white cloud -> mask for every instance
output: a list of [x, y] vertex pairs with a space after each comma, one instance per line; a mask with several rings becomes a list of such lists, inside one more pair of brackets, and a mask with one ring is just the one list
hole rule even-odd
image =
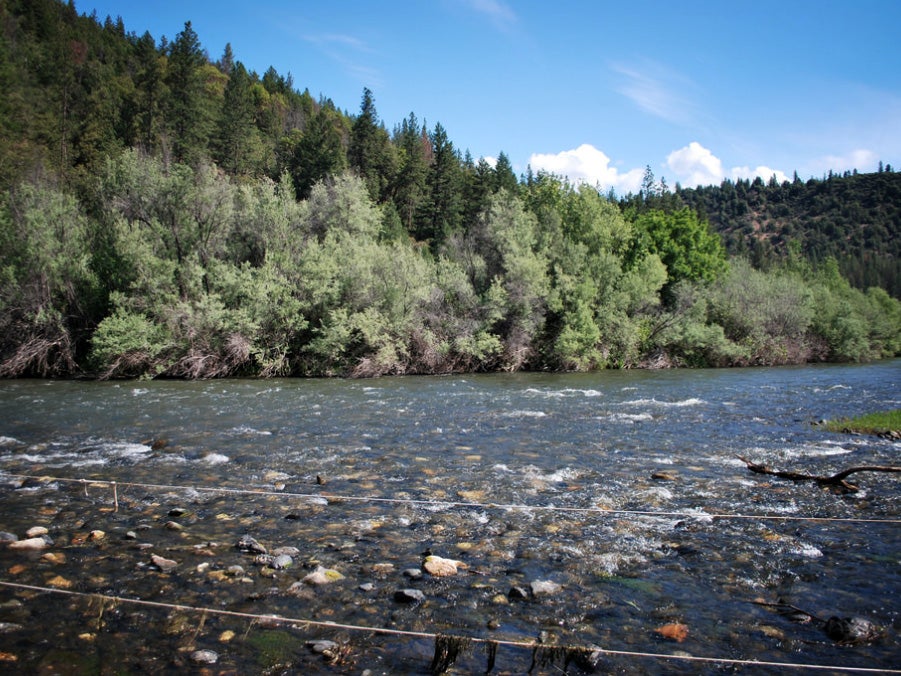
[[693, 141], [687, 146], [668, 154], [666, 165], [674, 174], [676, 180], [684, 187], [694, 187], [700, 185], [719, 184], [724, 177], [722, 162], [707, 149]]
[[529, 163], [534, 171], [544, 171], [565, 177], [575, 183], [584, 183], [604, 189], [613, 188], [619, 193], [624, 194], [637, 191], [640, 187], [644, 169], [634, 169], [622, 174], [616, 167], [610, 166], [610, 157], [590, 144], [582, 144], [578, 148], [554, 154], [532, 154]]
[[667, 155], [666, 165], [673, 173], [677, 182], [684, 187], [696, 187], [700, 185], [718, 185], [727, 177], [733, 180], [744, 179], [751, 179], [759, 177], [766, 181], [775, 176], [780, 183], [788, 179], [784, 172], [762, 165], [752, 169], [747, 166], [732, 167], [728, 173], [724, 170], [722, 161], [709, 150], [693, 140], [690, 144]]
[[779, 183], [789, 180], [785, 173], [779, 170], [773, 169], [763, 165], [752, 169], [746, 166], [740, 167], [735, 167], [731, 169], [731, 176], [732, 180], [745, 179], [752, 179], [759, 177], [767, 182], [774, 176]]

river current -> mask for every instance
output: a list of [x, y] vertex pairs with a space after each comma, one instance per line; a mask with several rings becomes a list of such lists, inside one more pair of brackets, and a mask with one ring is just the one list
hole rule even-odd
[[[859, 365], [721, 370], [611, 371], [589, 374], [527, 374], [334, 380], [130, 381], [126, 382], [0, 381], [0, 530], [24, 539], [29, 527], [47, 527], [47, 547], [32, 551], [0, 546], [0, 664], [27, 673], [373, 673], [430, 673], [438, 634], [467, 638], [451, 672], [568, 673], [787, 673], [789, 664], [886, 669], [901, 667], [901, 494], [898, 474], [858, 473], [849, 478], [860, 491], [843, 494], [819, 486], [751, 473], [739, 456], [776, 468], [826, 476], [856, 465], [899, 465], [899, 442], [825, 431], [821, 420], [901, 407], [901, 361]], [[833, 616], [863, 618], [880, 629], [874, 639], [852, 644], [827, 637], [821, 621]], [[293, 547], [284, 569], [235, 546], [246, 535], [268, 552]], [[461, 562], [455, 575], [415, 575], [430, 555]], [[327, 573], [322, 585], [306, 579], [316, 570]], [[423, 593], [418, 600], [397, 595], [406, 588]], [[399, 633], [370, 633], [355, 627], [388, 629]]]

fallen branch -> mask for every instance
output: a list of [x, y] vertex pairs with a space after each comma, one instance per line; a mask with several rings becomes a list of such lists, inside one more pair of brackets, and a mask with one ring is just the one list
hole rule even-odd
[[837, 486], [848, 492], [855, 492], [859, 490], [857, 486], [846, 481], [847, 477], [854, 473], [867, 471], [874, 472], [891, 472], [896, 473], [901, 472], [901, 466], [890, 466], [868, 465], [851, 467], [831, 476], [814, 475], [796, 472], [775, 470], [762, 464], [754, 463], [741, 456], [737, 457], [747, 465], [750, 471], [757, 473], [798, 481], [815, 481], [818, 485], [831, 486]]

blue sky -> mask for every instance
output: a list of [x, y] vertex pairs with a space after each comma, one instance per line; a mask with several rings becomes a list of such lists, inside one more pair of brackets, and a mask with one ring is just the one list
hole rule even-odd
[[803, 0], [614, 2], [607, 0], [304, 0], [75, 0], [79, 13], [123, 18], [127, 31], [173, 39], [188, 19], [214, 61], [230, 42], [236, 58], [261, 75], [270, 65], [283, 75], [291, 72], [296, 88], [325, 96], [350, 113], [358, 112], [364, 86], [372, 90], [379, 116], [389, 131], [412, 112], [431, 128], [440, 121], [457, 148], [490, 159], [505, 151], [517, 171], [545, 169], [623, 193], [637, 190], [646, 165], [672, 187], [677, 181], [686, 187], [740, 177], [819, 177], [831, 170], [875, 171], [880, 160], [901, 169], [901, 0]]

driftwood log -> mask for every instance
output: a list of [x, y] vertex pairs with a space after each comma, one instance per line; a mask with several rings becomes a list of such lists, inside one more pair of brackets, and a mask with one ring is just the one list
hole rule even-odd
[[790, 471], [776, 470], [761, 464], [752, 462], [741, 456], [737, 457], [747, 465], [749, 470], [755, 473], [763, 474], [796, 481], [813, 481], [822, 486], [834, 486], [848, 492], [855, 492], [859, 490], [857, 486], [846, 481], [847, 477], [857, 472], [890, 472], [897, 473], [901, 472], [901, 466], [863, 465], [848, 468], [831, 476], [815, 475]]

